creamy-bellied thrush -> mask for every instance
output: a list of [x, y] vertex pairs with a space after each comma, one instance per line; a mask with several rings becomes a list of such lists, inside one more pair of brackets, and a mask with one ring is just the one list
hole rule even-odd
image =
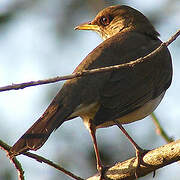
[[[172, 66], [171, 57], [167, 47], [163, 47], [160, 51], [137, 64], [109, 72], [99, 73], [84, 76], [69, 80], [67, 80], [44, 113], [26, 132], [14, 145], [10, 151], [10, 156], [12, 157], [26, 151], [39, 149], [46, 141], [52, 132], [58, 128], [62, 123], [75, 117], [80, 116], [91, 135], [94, 145], [97, 161], [97, 167], [102, 175], [103, 170], [103, 166], [100, 159], [95, 133], [97, 128], [108, 127], [113, 125], [117, 125], [129, 139], [135, 147], [139, 161], [141, 156], [142, 149], [135, 143], [122, 126], [122, 124], [130, 123], [142, 119], [152, 113], [161, 101], [172, 80]], [[159, 33], [155, 29], [146, 17], [138, 11], [130, 7], [117, 5], [109, 7], [99, 12], [93, 21], [79, 25], [76, 29], [83, 30], [92, 30], [100, 34], [105, 41], [95, 48], [78, 66], [74, 71], [74, 73], [92, 69], [127, 63], [148, 54], [157, 48], [162, 43], [158, 37]]]

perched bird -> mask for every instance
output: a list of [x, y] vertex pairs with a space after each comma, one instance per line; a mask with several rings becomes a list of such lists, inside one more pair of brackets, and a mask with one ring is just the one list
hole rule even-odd
[[75, 28], [79, 30], [91, 30], [100, 34], [104, 41], [85, 57], [85, 58], [74, 71], [74, 73], [92, 69], [117, 65], [132, 62], [132, 65], [116, 70], [84, 76], [66, 81], [62, 88], [53, 100], [42, 116], [38, 119], [12, 147], [9, 153], [11, 157], [18, 155], [29, 150], [37, 150], [44, 144], [52, 132], [58, 128], [62, 123], [78, 116], [80, 116], [89, 131], [93, 141], [97, 162], [97, 168], [103, 177], [104, 169], [100, 157], [95, 135], [96, 129], [110, 126], [117, 125], [129, 139], [134, 146], [140, 163], [141, 156], [143, 151], [133, 140], [121, 125], [140, 120], [152, 113], [160, 103], [166, 91], [170, 86], [172, 78], [172, 63], [170, 54], [167, 47], [163, 47], [160, 51], [153, 55], [138, 63], [133, 64], [133, 61], [148, 54], [157, 48], [163, 42], [158, 38], [159, 34], [145, 16], [138, 11], [130, 7], [122, 5], [108, 7], [99, 12], [92, 22], [81, 24]]

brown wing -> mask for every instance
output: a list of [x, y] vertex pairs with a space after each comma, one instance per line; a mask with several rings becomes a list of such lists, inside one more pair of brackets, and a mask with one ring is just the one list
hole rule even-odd
[[[171, 58], [168, 50], [165, 46], [159, 53], [149, 58], [148, 58], [142, 63], [127, 68], [123, 68], [118, 71], [112, 72], [108, 79], [104, 85], [100, 92], [100, 101], [101, 105], [94, 119], [95, 125], [99, 125], [105, 122], [121, 117], [126, 114], [140, 107], [150, 100], [157, 97], [164, 91], [168, 88], [171, 82], [172, 76], [172, 71]], [[120, 61], [123, 59], [123, 62], [128, 62], [137, 58], [142, 57], [149, 53], [160, 45], [161, 41], [152, 39], [143, 35], [138, 34], [134, 33], [123, 43], [120, 44], [119, 51], [119, 56], [115, 49], [113, 52], [112, 58], [110, 61], [114, 61], [112, 59], [118, 57]], [[126, 56], [125, 51], [127, 54]]]
[[[144, 69], [145, 63], [130, 68], [124, 69], [114, 72], [101, 73], [85, 76], [67, 81], [63, 87], [54, 99], [43, 115], [15, 144], [11, 149], [10, 155], [13, 156], [28, 150], [30, 149], [35, 150], [41, 147], [45, 142], [53, 130], [58, 128], [73, 113], [77, 106], [82, 105], [88, 105], [95, 102], [101, 103], [101, 107], [95, 117], [95, 124], [100, 124], [104, 121], [113, 120], [111, 119], [128, 112], [141, 105], [150, 99], [157, 96], [170, 85], [172, 72], [171, 67], [171, 59], [168, 51], [165, 47], [157, 56], [152, 59], [153, 63], [150, 61], [146, 61], [149, 63], [148, 68]], [[91, 69], [119, 64], [128, 62], [149, 53], [149, 52], [160, 44], [160, 40], [153, 40], [149, 37], [134, 32], [132, 33], [118, 34], [105, 41], [92, 51], [82, 62], [76, 69], [75, 72], [81, 71], [85, 69]]]

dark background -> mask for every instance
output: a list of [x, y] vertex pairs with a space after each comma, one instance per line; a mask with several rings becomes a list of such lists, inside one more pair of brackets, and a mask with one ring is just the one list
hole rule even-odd
[[[147, 16], [161, 35], [161, 38], [164, 42], [180, 28], [180, 0], [153, 0], [149, 1], [139, 0], [107, 1], [85, 0], [2, 0], [0, 2], [0, 87], [9, 84], [41, 79], [52, 77], [59, 75], [70, 74], [86, 55], [102, 41], [99, 36], [92, 32], [78, 31], [74, 31], [74, 27], [78, 24], [92, 20], [99, 10], [110, 5], [125, 4], [133, 7], [137, 9]], [[16, 91], [8, 91], [0, 93], [0, 139], [12, 145], [42, 114], [52, 99], [61, 87], [63, 82], [53, 84], [28, 88]], [[88, 132], [85, 128], [80, 118], [77, 118], [72, 121], [65, 123], [54, 133], [51, 136], [47, 142], [37, 153], [44, 156], [70, 170], [76, 174], [84, 178], [93, 175], [96, 171], [96, 163], [92, 143]], [[180, 74], [180, 56], [179, 52], [180, 44], [180, 37], [169, 47], [173, 60], [174, 74], [172, 84], [161, 104], [155, 112], [167, 133], [177, 139], [180, 135], [179, 126], [180, 128], [180, 105], [179, 98], [180, 84], [179, 80]], [[134, 149], [116, 126], [111, 128], [101, 129], [97, 131], [98, 144], [101, 151], [101, 155], [105, 164], [112, 164], [116, 162], [125, 160], [135, 155]], [[159, 146], [165, 144], [165, 141], [155, 133], [155, 127], [150, 117], [148, 117], [144, 120], [124, 126], [127, 130], [142, 148], [152, 149]], [[68, 179], [70, 178], [52, 168], [23, 156], [18, 157], [25, 171], [25, 176], [27, 180], [43, 179], [44, 180]], [[13, 166], [6, 157], [4, 152], [0, 150], [0, 180], [12, 180], [17, 179], [17, 174]], [[179, 169], [180, 165], [176, 163], [156, 172], [155, 180], [179, 180], [180, 173]], [[148, 175], [142, 180], [152, 179], [152, 175]]]

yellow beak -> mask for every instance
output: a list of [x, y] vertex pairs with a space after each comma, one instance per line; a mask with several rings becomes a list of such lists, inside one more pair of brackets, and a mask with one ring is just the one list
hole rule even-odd
[[89, 23], [85, 23], [81, 24], [75, 27], [74, 29], [77, 30], [89, 30], [98, 31], [99, 30], [99, 26], [97, 25], [96, 25]]

